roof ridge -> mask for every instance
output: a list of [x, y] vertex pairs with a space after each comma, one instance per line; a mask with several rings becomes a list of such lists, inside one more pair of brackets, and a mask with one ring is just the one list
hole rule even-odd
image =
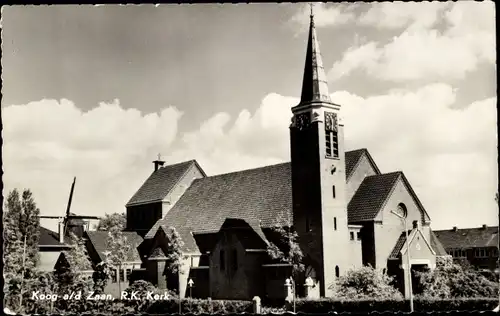
[[268, 168], [275, 167], [281, 165], [291, 164], [291, 162], [289, 161], [287, 162], [277, 163], [270, 165], [263, 166], [254, 168], [247, 169], [236, 171], [218, 174], [210, 176], [205, 177], [207, 178], [212, 178], [221, 176], [230, 175], [251, 171], [255, 171]]

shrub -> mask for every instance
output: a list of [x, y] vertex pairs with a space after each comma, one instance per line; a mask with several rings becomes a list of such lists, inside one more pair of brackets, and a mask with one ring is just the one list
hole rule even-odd
[[423, 291], [419, 296], [430, 299], [435, 298], [447, 299], [454, 298], [492, 297], [498, 297], [498, 284], [489, 280], [479, 272], [469, 267], [464, 266], [452, 262], [451, 258], [440, 258], [436, 263], [436, 269], [417, 273], [420, 279], [420, 283]]
[[[327, 313], [333, 311], [340, 313], [343, 312], [394, 312], [409, 311], [409, 300], [371, 300], [367, 299], [353, 300], [326, 299], [310, 300], [299, 299], [296, 303], [296, 308], [297, 312], [308, 313]], [[486, 298], [467, 299], [446, 299], [442, 300], [428, 299], [416, 299], [414, 302], [414, 308], [416, 312], [451, 311], [455, 310], [462, 311], [491, 310], [498, 305], [498, 299]]]
[[377, 299], [381, 300], [394, 299], [398, 300], [402, 299], [402, 294], [395, 288], [391, 284], [393, 279], [380, 271], [368, 266], [353, 270], [348, 271], [346, 275], [339, 278], [335, 284], [331, 286], [335, 293], [335, 298], [353, 300], [372, 299]]
[[[181, 309], [182, 313], [216, 313], [220, 314], [235, 313], [240, 313], [244, 312], [249, 313], [253, 313], [253, 304], [251, 301], [229, 300], [192, 299], [183, 299]], [[152, 314], [178, 313], [179, 309], [179, 300], [166, 300], [164, 301], [158, 301], [153, 303], [151, 307], [147, 311], [147, 313]]]

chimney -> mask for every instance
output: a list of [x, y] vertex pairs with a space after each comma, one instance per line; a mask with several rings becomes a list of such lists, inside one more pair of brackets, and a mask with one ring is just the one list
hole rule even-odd
[[165, 162], [160, 160], [155, 160], [154, 162], [153, 160], [154, 166], [154, 171], [156, 172], [160, 167], [164, 165]]
[[421, 222], [418, 220], [414, 220], [413, 223], [413, 227], [414, 229], [418, 229], [421, 230]]
[[60, 220], [58, 224], [59, 241], [60, 243], [64, 243], [64, 221], [62, 220]]
[[483, 228], [485, 230], [487, 227], [486, 223], [485, 225], [484, 223], [482, 226], [482, 230]]
[[458, 231], [457, 230], [457, 226], [454, 226], [452, 230], [454, 232]]

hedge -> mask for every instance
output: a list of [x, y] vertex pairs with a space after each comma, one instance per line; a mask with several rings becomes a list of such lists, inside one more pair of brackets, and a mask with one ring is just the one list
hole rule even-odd
[[[221, 300], [199, 299], [182, 299], [181, 313], [208, 313], [227, 314], [242, 313], [244, 312], [249, 313], [253, 312], [253, 301], [229, 300]], [[149, 314], [179, 313], [179, 300], [165, 300], [163, 301], [156, 301], [145, 311]]]
[[[296, 302], [296, 311], [304, 313], [327, 313], [332, 311], [339, 312], [370, 312], [374, 311], [381, 312], [406, 312], [410, 310], [410, 305], [409, 300], [346, 300], [324, 299], [312, 300], [298, 299]], [[493, 310], [499, 303], [498, 298], [465, 298], [461, 299], [444, 299], [440, 300], [414, 299], [414, 311], [419, 312], [456, 311], [484, 311]]]

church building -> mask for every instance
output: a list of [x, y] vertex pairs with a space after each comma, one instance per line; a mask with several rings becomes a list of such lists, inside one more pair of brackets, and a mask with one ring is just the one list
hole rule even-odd
[[[154, 171], [126, 204], [127, 231], [136, 232], [143, 240], [137, 249], [141, 260], [145, 278], [160, 288], [179, 288], [182, 296], [209, 297], [216, 299], [252, 299], [255, 295], [265, 299], [281, 299], [287, 296], [285, 282], [293, 274], [287, 261], [274, 259], [267, 252], [268, 246], [273, 243], [280, 246], [273, 226], [293, 228], [304, 256], [305, 271], [294, 278], [298, 296], [329, 297], [334, 295], [333, 286], [336, 280], [350, 270], [369, 265], [396, 277], [398, 287], [408, 297], [410, 281], [406, 269], [434, 268], [437, 256], [447, 256], [446, 252], [430, 228], [431, 219], [402, 171], [383, 173], [366, 148], [345, 152], [344, 125], [340, 117], [341, 106], [331, 101], [314, 23], [314, 16], [311, 14], [300, 104], [290, 106], [293, 116], [290, 129], [291, 162], [213, 176], [207, 175], [195, 160], [166, 165], [160, 160], [154, 161]], [[170, 274], [165, 267], [171, 234], [174, 227], [183, 242], [183, 264], [179, 275]], [[408, 265], [408, 250], [412, 254]]]

